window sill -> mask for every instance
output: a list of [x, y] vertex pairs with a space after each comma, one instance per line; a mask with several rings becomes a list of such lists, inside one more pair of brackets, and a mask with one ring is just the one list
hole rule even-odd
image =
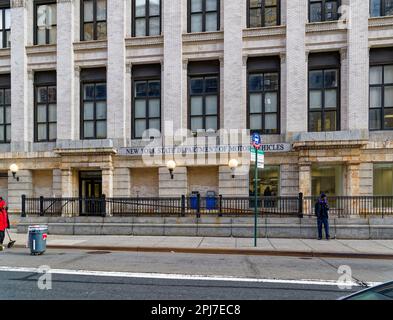
[[75, 42], [73, 43], [74, 51], [94, 50], [101, 49], [107, 49], [107, 45], [108, 41], [106, 40], [95, 40], [93, 41], [85, 41]]
[[307, 23], [306, 26], [306, 33], [320, 32], [333, 31], [346, 31], [348, 26], [347, 25], [347, 21], [345, 20], [336, 20], [334, 21], [329, 21], [317, 22]]
[[182, 35], [183, 42], [191, 42], [210, 41], [223, 41], [224, 39], [224, 32], [222, 31], [216, 31], [212, 32], [202, 32], [190, 33], [186, 33]]
[[286, 32], [286, 26], [284, 25], [280, 25], [278, 26], [274, 26], [255, 28], [249, 28], [243, 29], [243, 38], [261, 37], [280, 36], [285, 36]]
[[55, 44], [49, 44], [47, 45], [32, 45], [26, 46], [26, 54], [28, 55], [41, 54], [45, 54], [56, 53], [57, 51], [57, 45]]
[[380, 17], [370, 17], [369, 20], [369, 28], [375, 28], [387, 26], [392, 26], [393, 24], [393, 16], [382, 16]]
[[163, 45], [164, 42], [163, 38], [164, 39], [162, 35], [158, 35], [160, 36], [154, 36], [134, 37], [129, 37], [125, 38], [126, 46], [135, 47], [148, 46], [152, 46]]

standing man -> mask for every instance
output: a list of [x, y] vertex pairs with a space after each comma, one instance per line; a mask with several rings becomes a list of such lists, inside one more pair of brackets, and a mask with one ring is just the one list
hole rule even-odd
[[4, 249], [3, 244], [5, 236], [5, 232], [9, 227], [9, 222], [8, 215], [6, 209], [6, 204], [4, 200], [0, 197], [0, 251], [3, 251]]
[[328, 240], [330, 239], [329, 228], [329, 221], [328, 223], [329, 215], [328, 217], [329, 208], [326, 195], [325, 193], [321, 193], [320, 197], [315, 205], [315, 215], [317, 216], [318, 234], [318, 240], [322, 240], [322, 225], [324, 226], [326, 238]]

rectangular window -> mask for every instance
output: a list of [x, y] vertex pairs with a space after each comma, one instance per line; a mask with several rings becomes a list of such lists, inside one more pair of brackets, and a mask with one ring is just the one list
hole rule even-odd
[[[324, 193], [329, 197], [344, 196], [343, 187], [343, 166], [339, 165], [328, 165], [321, 164], [319, 165], [313, 165], [311, 174], [312, 186], [312, 196], [318, 196], [322, 193]], [[330, 204], [333, 208], [336, 205], [332, 199], [330, 199]]]
[[393, 0], [370, 0], [370, 16], [373, 17], [386, 16], [393, 15]]
[[373, 192], [374, 196], [393, 196], [393, 163], [381, 163], [379, 164], [374, 164], [373, 183]]
[[81, 41], [101, 40], [105, 40], [107, 37], [107, 0], [83, 0], [81, 4]]
[[339, 8], [341, 4], [339, 0], [309, 0], [309, 22], [334, 21], [339, 19]]
[[382, 48], [380, 49], [372, 49], [370, 52], [369, 98], [369, 130], [393, 130], [393, 48]]
[[106, 68], [99, 68], [97, 69], [84, 69], [81, 73], [81, 139], [106, 139], [107, 135], [107, 96], [106, 73]]
[[134, 66], [132, 71], [133, 83], [133, 105], [132, 112], [133, 126], [132, 135], [133, 139], [147, 138], [160, 136], [161, 126], [161, 65], [153, 64], [155, 65], [148, 65]]
[[248, 127], [251, 131], [251, 133], [257, 132], [261, 134], [279, 134], [280, 106], [280, 61], [279, 57], [267, 57], [263, 58], [248, 58], [248, 69]]
[[196, 132], [200, 130], [218, 131], [219, 127], [219, 92], [220, 88], [219, 65], [219, 61], [206, 61], [202, 62], [191, 62], [188, 66], [188, 93], [189, 127], [192, 131]]
[[56, 75], [56, 71], [51, 71], [47, 72], [39, 72], [35, 73], [34, 81], [35, 91], [35, 103], [34, 122], [35, 142], [44, 142], [55, 141], [57, 137], [57, 98]]
[[248, 27], [251, 28], [262, 27], [275, 26], [280, 25], [280, 0], [248, 0], [247, 5], [248, 3]]
[[56, 4], [52, 1], [43, 1], [37, 0], [34, 5], [35, 5], [34, 18], [35, 24], [35, 28], [34, 41], [35, 45], [56, 44], [57, 40], [57, 8]]
[[220, 28], [220, 0], [188, 0], [188, 33], [201, 32], [218, 31]]
[[9, 48], [11, 45], [11, 40], [10, 36], [11, 32], [11, 11], [9, 3], [9, 1], [0, 1], [0, 48]]
[[11, 85], [10, 74], [2, 74], [0, 77], [0, 143], [10, 143], [11, 139]]
[[147, 36], [155, 36], [161, 34], [161, 0], [133, 0], [133, 6], [132, 10], [133, 14], [133, 18], [132, 22], [133, 24], [133, 28], [132, 34], [134, 37]]
[[310, 54], [309, 59], [308, 92], [308, 107], [309, 111], [308, 126], [309, 132], [339, 131], [340, 89], [340, 58], [339, 54], [321, 54]]

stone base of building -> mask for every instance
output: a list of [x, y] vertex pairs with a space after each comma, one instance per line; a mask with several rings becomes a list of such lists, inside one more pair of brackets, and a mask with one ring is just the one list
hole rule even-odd
[[[254, 236], [254, 217], [235, 218], [225, 217], [203, 217], [198, 219], [191, 217], [107, 217], [103, 218], [95, 217], [57, 218], [35, 217], [21, 218], [18, 227], [18, 233], [26, 233], [29, 225], [38, 224], [45, 224], [49, 226], [49, 234], [66, 235], [101, 235], [144, 236], [168, 236], [213, 237], [227, 237], [248, 238]], [[381, 239], [393, 239], [393, 218], [370, 218], [366, 219], [355, 218], [351, 219], [330, 219], [330, 236], [339, 239], [354, 239], [358, 240]], [[316, 219], [311, 217], [305, 218], [259, 218], [258, 223], [258, 237], [278, 238], [317, 239]]]

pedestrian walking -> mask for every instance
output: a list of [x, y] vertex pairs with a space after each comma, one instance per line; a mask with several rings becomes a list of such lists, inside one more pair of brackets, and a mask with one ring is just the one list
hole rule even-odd
[[9, 229], [10, 225], [9, 226], [9, 221], [7, 212], [6, 207], [6, 203], [0, 196], [0, 251], [3, 251], [4, 249], [3, 243], [4, 241], [6, 229]]
[[315, 215], [317, 216], [318, 236], [318, 240], [322, 240], [322, 227], [324, 227], [326, 238], [328, 240], [330, 239], [329, 228], [329, 220], [328, 222], [329, 216], [328, 214], [329, 210], [329, 206], [327, 201], [327, 197], [325, 193], [321, 193], [321, 194], [315, 205]]

